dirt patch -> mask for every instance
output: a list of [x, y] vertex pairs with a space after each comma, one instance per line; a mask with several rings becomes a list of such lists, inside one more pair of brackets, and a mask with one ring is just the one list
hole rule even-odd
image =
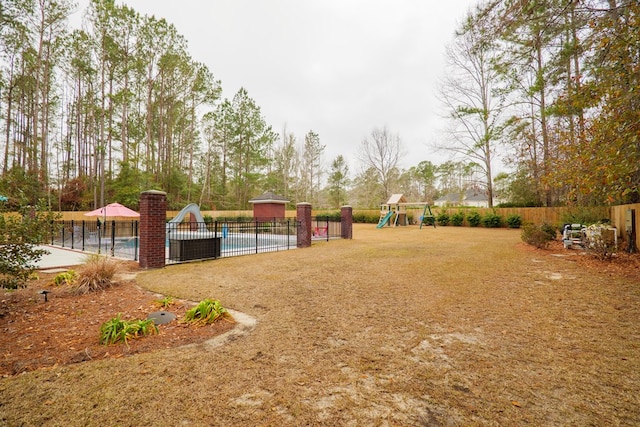
[[[200, 327], [181, 322], [184, 314], [196, 302], [177, 299], [168, 308], [161, 308], [157, 302], [165, 296], [141, 289], [135, 282], [137, 263], [122, 263], [123, 267], [113, 286], [96, 293], [84, 295], [75, 295], [69, 285], [53, 286], [53, 279], [57, 273], [40, 273], [38, 280], [29, 282], [28, 287], [14, 291], [1, 290], [0, 305], [0, 347], [2, 351], [0, 359], [0, 375], [8, 376], [43, 368], [109, 358], [117, 358], [195, 343], [199, 343], [226, 332], [235, 326], [227, 320]], [[119, 314], [124, 319], [146, 319], [149, 314], [161, 310], [165, 310], [176, 315], [176, 320], [159, 326], [159, 334], [129, 340], [127, 344], [121, 343], [106, 346], [99, 343], [99, 328], [103, 323]], [[42, 289], [48, 291], [47, 299], [40, 293]]]

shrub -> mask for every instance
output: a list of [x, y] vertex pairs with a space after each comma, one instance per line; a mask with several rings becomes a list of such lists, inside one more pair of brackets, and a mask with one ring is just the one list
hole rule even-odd
[[122, 341], [126, 344], [128, 339], [134, 339], [142, 335], [147, 335], [156, 334], [158, 331], [157, 327], [152, 319], [140, 320], [132, 320], [130, 321], [121, 319], [121, 313], [100, 326], [100, 343], [106, 345]]
[[555, 227], [552, 225], [545, 222], [540, 225], [540, 229], [544, 232], [549, 236], [549, 240], [555, 240], [557, 235], [557, 231]]
[[612, 258], [617, 249], [615, 237], [615, 230], [600, 224], [595, 224], [587, 227], [587, 235], [586, 252], [601, 260], [610, 259]]
[[[46, 241], [52, 232], [56, 232], [52, 225], [60, 216], [49, 211], [45, 203], [40, 201], [36, 207], [26, 206], [20, 208], [18, 214], [4, 215], [0, 212], [0, 288], [14, 289], [26, 286], [27, 281], [33, 279], [33, 274], [36, 269], [35, 263], [41, 259], [48, 251], [37, 246]], [[3, 202], [0, 207], [4, 208]]]
[[[541, 249], [547, 247], [550, 241], [555, 239], [548, 232], [543, 229], [543, 226], [540, 226], [532, 224], [526, 224], [523, 228], [521, 234], [521, 239], [526, 243], [534, 246]], [[555, 234], [555, 228], [554, 231]]]
[[464, 212], [460, 211], [451, 215], [451, 221], [454, 226], [462, 226], [464, 222], [465, 216]]
[[379, 213], [377, 214], [373, 214], [358, 212], [354, 212], [353, 215], [353, 222], [356, 223], [362, 223], [377, 224], [379, 221]]
[[422, 224], [425, 225], [431, 226], [435, 226], [436, 222], [436, 217], [429, 215], [427, 215], [422, 218]]
[[319, 215], [317, 215], [315, 219], [318, 221], [335, 221], [340, 222], [341, 220], [341, 213], [339, 212], [335, 212], [333, 213], [326, 213]]
[[113, 279], [119, 268], [119, 263], [109, 258], [95, 255], [90, 257], [86, 263], [82, 267], [79, 273], [77, 282], [74, 286], [74, 292], [78, 294], [85, 294], [108, 288], [112, 285]]
[[508, 216], [506, 220], [507, 224], [509, 228], [520, 228], [522, 224], [522, 220], [520, 216], [521, 215], [513, 214], [509, 216]]
[[466, 217], [467, 221], [471, 227], [478, 227], [480, 224], [482, 220], [481, 216], [480, 216], [479, 212], [474, 210], [469, 213]]
[[487, 213], [482, 219], [482, 221], [483, 225], [487, 228], [498, 228], [502, 226], [502, 221], [503, 221], [501, 216], [494, 213]]
[[450, 218], [448, 213], [446, 212], [440, 212], [437, 217], [437, 221], [438, 225], [443, 226], [447, 226], [449, 222]]
[[608, 221], [608, 219], [602, 220], [606, 214], [601, 208], [593, 207], [576, 207], [565, 213], [561, 217], [561, 221], [566, 224], [593, 224]]
[[221, 304], [219, 300], [206, 299], [201, 301], [198, 305], [190, 309], [185, 313], [184, 320], [191, 323], [203, 325], [213, 323], [220, 319], [232, 319], [231, 315], [228, 312]]

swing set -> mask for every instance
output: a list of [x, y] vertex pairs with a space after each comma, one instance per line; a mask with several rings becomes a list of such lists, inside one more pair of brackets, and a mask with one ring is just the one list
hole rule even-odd
[[426, 219], [430, 219], [429, 224], [435, 227], [436, 225], [435, 217], [432, 212], [428, 203], [424, 202], [407, 202], [402, 194], [393, 194], [386, 203], [381, 205], [379, 224], [375, 227], [379, 229], [386, 225], [401, 226], [406, 226], [409, 222], [407, 212], [407, 208], [422, 208], [422, 214], [419, 218], [421, 229]]

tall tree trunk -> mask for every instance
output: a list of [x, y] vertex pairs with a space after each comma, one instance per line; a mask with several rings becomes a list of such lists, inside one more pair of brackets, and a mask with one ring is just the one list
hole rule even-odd
[[[548, 175], [551, 168], [551, 159], [548, 129], [546, 105], [546, 78], [543, 74], [544, 67], [541, 34], [537, 32], [535, 42], [535, 47], [537, 71], [537, 84], [539, 96], [539, 109], [541, 129], [543, 156], [543, 165], [544, 175]], [[551, 192], [549, 187], [545, 185], [544, 192], [544, 196], [545, 206], [552, 206]]]

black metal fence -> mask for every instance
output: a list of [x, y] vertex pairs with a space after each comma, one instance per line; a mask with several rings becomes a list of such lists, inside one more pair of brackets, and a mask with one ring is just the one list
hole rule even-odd
[[[299, 223], [294, 218], [282, 219], [275, 218], [244, 221], [228, 221], [167, 223], [165, 246], [167, 264], [276, 251], [293, 249], [297, 247], [297, 230]], [[139, 221], [121, 221], [109, 220], [105, 222], [93, 220], [59, 221], [54, 225], [50, 243], [54, 245], [99, 254], [103, 254], [137, 261], [139, 257]], [[341, 222], [323, 217], [312, 218], [312, 240], [317, 241], [341, 238]]]
[[168, 222], [166, 226], [167, 263], [181, 262], [199, 259], [207, 259], [293, 249], [297, 246], [297, 221], [293, 219], [272, 219], [268, 220], [238, 221], [219, 221], [199, 223], [198, 222], [174, 223]]
[[330, 217], [322, 216], [324, 217], [312, 217], [312, 240], [328, 240], [332, 239], [341, 238], [342, 234], [341, 220]]
[[72, 221], [58, 221], [53, 225], [50, 242], [53, 245], [94, 253], [108, 255], [138, 261], [139, 221], [135, 220], [127, 221], [103, 220], [88, 220]]

